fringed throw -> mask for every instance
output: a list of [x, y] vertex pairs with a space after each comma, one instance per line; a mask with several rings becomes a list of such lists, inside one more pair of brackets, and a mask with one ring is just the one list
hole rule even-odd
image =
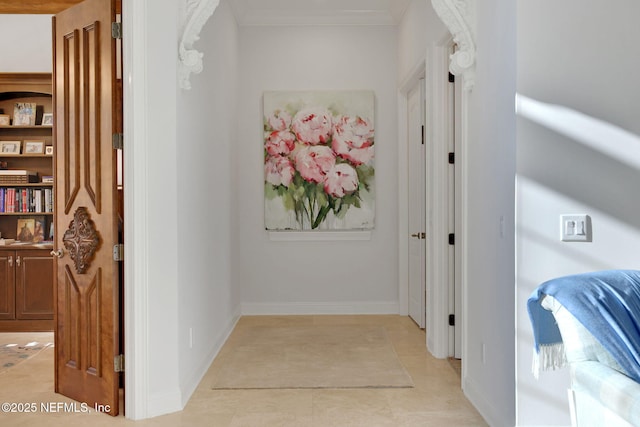
[[532, 368], [532, 372], [537, 380], [541, 371], [553, 370], [562, 368], [567, 365], [567, 360], [565, 352], [565, 348], [563, 343], [557, 343], [555, 344], [547, 344], [539, 346], [539, 351], [534, 350]]
[[562, 366], [562, 360], [566, 360], [563, 349], [557, 348], [562, 345], [562, 338], [552, 313], [543, 308], [541, 304], [546, 295], [552, 296], [578, 320], [611, 355], [629, 377], [635, 381], [640, 383], [640, 270], [605, 270], [562, 277], [548, 281], [538, 286], [529, 299], [527, 305], [534, 334], [536, 357], [534, 357], [534, 373], [542, 369], [554, 369]]

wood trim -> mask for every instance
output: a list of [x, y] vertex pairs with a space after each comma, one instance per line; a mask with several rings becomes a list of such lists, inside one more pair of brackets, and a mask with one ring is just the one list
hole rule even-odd
[[[0, 0], [0, 14], [56, 14], [74, 5], [79, 3], [84, 0], [54, 0], [50, 1], [44, 0], [22, 0], [14, 2], [8, 0], [6, 1]], [[116, 6], [116, 12], [121, 13], [121, 8], [118, 2]]]
[[0, 73], [0, 92], [30, 92], [47, 94], [52, 95], [52, 73]]
[[5, 14], [55, 14], [72, 6], [83, 1], [81, 0], [22, 0], [18, 1], [0, 1], [0, 13]]
[[54, 331], [54, 320], [52, 319], [50, 320], [0, 320], [0, 329], [3, 333], [8, 332], [29, 332], [50, 331]]

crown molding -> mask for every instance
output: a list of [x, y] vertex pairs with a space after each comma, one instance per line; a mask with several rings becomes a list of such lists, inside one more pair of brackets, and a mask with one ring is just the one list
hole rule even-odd
[[327, 11], [266, 9], [252, 9], [237, 15], [238, 25], [245, 26], [392, 26], [396, 25], [394, 18], [387, 10], [331, 10]]
[[411, 0], [269, 0], [228, 0], [237, 21], [240, 26], [352, 26], [394, 26], [399, 24]]
[[476, 40], [476, 0], [431, 0], [431, 3], [438, 16], [450, 31], [458, 48], [450, 57], [449, 71], [456, 76], [461, 75], [464, 77], [464, 89], [470, 91], [473, 87], [475, 83]]
[[219, 5], [220, 0], [185, 0], [182, 35], [179, 44], [178, 60], [179, 58], [178, 76], [180, 88], [188, 90], [191, 89], [190, 77], [191, 73], [200, 73], [203, 69], [203, 53], [193, 48], [193, 44], [199, 39], [199, 35], [203, 27]]

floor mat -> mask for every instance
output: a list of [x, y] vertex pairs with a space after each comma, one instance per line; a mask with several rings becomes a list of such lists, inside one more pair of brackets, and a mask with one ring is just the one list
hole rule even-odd
[[231, 346], [218, 361], [220, 367], [211, 386], [215, 389], [342, 388], [392, 388], [413, 387], [412, 379], [401, 363], [383, 327], [350, 325], [340, 326], [316, 325], [298, 326], [255, 326], [242, 331], [239, 336], [232, 336], [227, 345]]

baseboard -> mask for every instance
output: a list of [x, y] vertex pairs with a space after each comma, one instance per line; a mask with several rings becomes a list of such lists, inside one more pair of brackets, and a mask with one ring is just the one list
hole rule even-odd
[[239, 304], [225, 326], [215, 339], [210, 349], [206, 353], [191, 376], [178, 391], [171, 393], [164, 393], [158, 394], [150, 393], [149, 397], [147, 414], [149, 418], [155, 417], [183, 410], [190, 398], [197, 388], [213, 361], [220, 351], [233, 330], [241, 315], [241, 307]]
[[241, 307], [238, 305], [228, 322], [216, 338], [209, 350], [202, 359], [201, 363], [198, 364], [199, 368], [193, 371], [194, 372], [182, 388], [182, 407], [184, 408], [191, 397], [199, 385], [202, 379], [211, 365], [213, 361], [220, 351], [236, 325], [241, 315]]
[[156, 393], [150, 392], [148, 402], [146, 414], [146, 418], [151, 418], [171, 413], [180, 411], [184, 408], [181, 404], [181, 394], [179, 390], [174, 391], [176, 392], [166, 393]]
[[490, 426], [508, 426], [508, 424], [497, 415], [497, 411], [490, 402], [486, 399], [487, 393], [481, 391], [475, 383], [475, 382], [467, 378], [463, 378], [463, 392], [467, 398]]
[[392, 302], [306, 302], [284, 303], [242, 303], [242, 315], [325, 315], [338, 314], [342, 315], [357, 314], [399, 314], [399, 304], [397, 300]]

